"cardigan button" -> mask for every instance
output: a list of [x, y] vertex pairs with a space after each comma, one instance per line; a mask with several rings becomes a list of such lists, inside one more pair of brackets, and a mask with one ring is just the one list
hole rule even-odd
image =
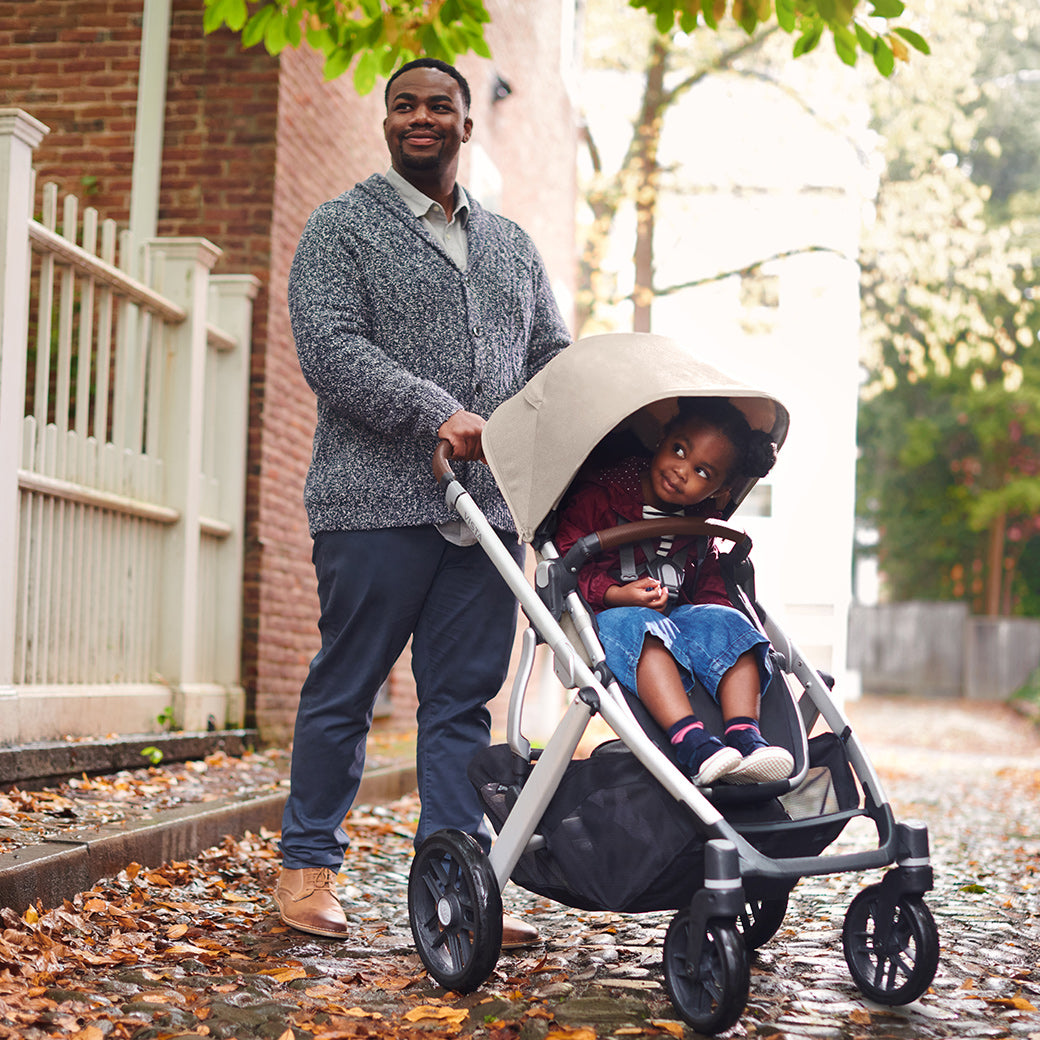
[[483, 335], [483, 328], [479, 325], [475, 325], [472, 329], [472, 333], [474, 337], [479, 337]]

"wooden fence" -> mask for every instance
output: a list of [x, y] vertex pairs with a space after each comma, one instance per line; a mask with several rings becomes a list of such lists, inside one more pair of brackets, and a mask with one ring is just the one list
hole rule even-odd
[[47, 129], [20, 110], [0, 110], [0, 598], [0, 744], [88, 735], [152, 732], [168, 721], [187, 731], [242, 725], [245, 704], [239, 683], [242, 535], [248, 402], [249, 336], [256, 278], [210, 274], [221, 251], [203, 238], [171, 238], [139, 244], [71, 195], [60, 201], [54, 185], [44, 186], [41, 219], [33, 218], [32, 152]]
[[867, 693], [902, 693], [930, 697], [962, 697], [981, 700], [1006, 700], [1027, 683], [1031, 674], [1040, 666], [1040, 619], [973, 617], [965, 603], [905, 602], [870, 606], [854, 605], [849, 614], [848, 667], [860, 673], [862, 688]]

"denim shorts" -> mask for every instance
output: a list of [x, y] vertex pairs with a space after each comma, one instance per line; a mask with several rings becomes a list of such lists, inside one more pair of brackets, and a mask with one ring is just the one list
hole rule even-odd
[[717, 688], [721, 679], [743, 653], [756, 648], [763, 692], [770, 681], [772, 668], [768, 655], [768, 641], [741, 612], [731, 607], [714, 604], [683, 605], [676, 606], [667, 616], [647, 607], [625, 607], [609, 608], [598, 615], [599, 634], [608, 666], [621, 685], [637, 694], [636, 670], [646, 636], [651, 634], [661, 640], [678, 664], [685, 689], [689, 692], [698, 679], [717, 701]]

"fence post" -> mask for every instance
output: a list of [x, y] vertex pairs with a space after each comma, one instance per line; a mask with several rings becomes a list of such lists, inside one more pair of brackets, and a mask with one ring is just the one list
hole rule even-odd
[[242, 594], [247, 451], [248, 447], [251, 337], [253, 304], [260, 287], [259, 279], [251, 275], [223, 275], [210, 277], [211, 320], [237, 341], [236, 349], [219, 352], [213, 367], [214, 390], [220, 403], [215, 416], [215, 428], [210, 434], [221, 449], [218, 454], [219, 479], [222, 517], [231, 525], [231, 532], [221, 544], [217, 583], [221, 602], [215, 612], [216, 636], [215, 679], [226, 687], [228, 694], [227, 726], [239, 727], [245, 724], [245, 695], [241, 683]]
[[166, 326], [157, 450], [165, 468], [166, 504], [178, 510], [181, 518], [167, 531], [161, 573], [158, 661], [161, 676], [172, 688], [176, 724], [183, 727], [185, 716], [192, 716], [191, 705], [186, 703], [200, 679], [197, 669], [201, 494], [205, 371], [207, 344], [206, 314], [209, 272], [222, 251], [204, 238], [172, 238], [152, 241], [148, 249], [163, 256], [161, 285], [155, 288], [186, 310], [188, 319], [176, 326]]
[[19, 496], [18, 471], [21, 461], [21, 439], [24, 414], [30, 273], [31, 263], [28, 223], [32, 216], [34, 179], [31, 154], [49, 131], [46, 126], [20, 109], [0, 108], [0, 744], [18, 740], [18, 715], [14, 703], [15, 598], [17, 585]]

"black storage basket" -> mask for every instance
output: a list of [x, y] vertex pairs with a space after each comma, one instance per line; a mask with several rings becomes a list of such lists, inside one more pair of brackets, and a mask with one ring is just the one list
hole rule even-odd
[[[580, 909], [637, 912], [679, 909], [703, 886], [704, 835], [699, 821], [685, 805], [676, 801], [619, 740], [599, 746], [587, 759], [571, 761], [536, 831], [545, 841], [544, 848], [521, 855], [511, 879], [525, 889]], [[740, 831], [746, 826], [756, 833], [748, 839], [769, 854], [816, 855], [835, 838], [844, 824], [821, 819], [818, 826], [783, 834], [792, 817], [777, 798], [724, 806], [725, 817]], [[507, 745], [495, 745], [476, 755], [468, 771], [496, 831], [501, 829], [517, 793], [516, 758]], [[822, 773], [837, 774], [828, 789], [840, 792], [840, 809], [847, 809], [857, 794], [840, 742], [815, 738], [809, 742], [812, 779], [818, 786]], [[800, 847], [794, 851], [784, 848], [794, 840]], [[822, 757], [819, 766], [813, 760], [814, 752]]]

